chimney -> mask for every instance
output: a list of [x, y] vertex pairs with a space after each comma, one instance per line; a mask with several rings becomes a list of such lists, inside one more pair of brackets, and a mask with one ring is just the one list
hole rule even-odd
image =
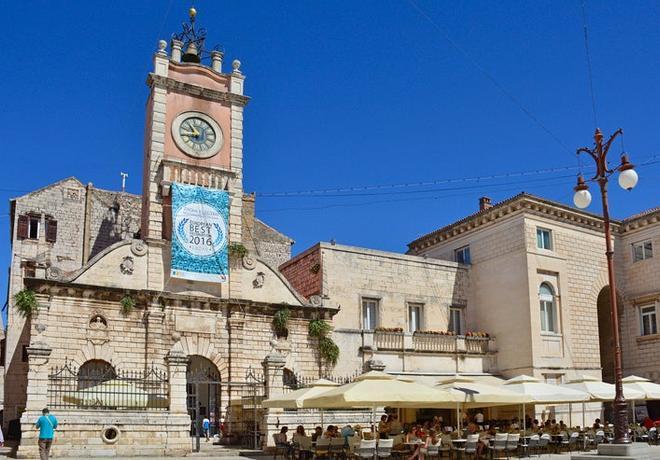
[[479, 198], [479, 210], [482, 211], [493, 207], [491, 200], [491, 198], [489, 197], [484, 196]]

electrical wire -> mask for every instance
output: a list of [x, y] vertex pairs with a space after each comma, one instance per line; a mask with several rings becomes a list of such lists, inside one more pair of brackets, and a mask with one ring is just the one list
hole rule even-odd
[[527, 116], [545, 132], [563, 149], [569, 153], [573, 153], [561, 139], [555, 134], [544, 124], [527, 108], [522, 103], [522, 102], [509, 91], [489, 72], [459, 44], [454, 40], [450, 36], [445, 29], [440, 26], [436, 21], [417, 4], [415, 0], [408, 0], [411, 6], [436, 29], [440, 32], [445, 40], [453, 47], [457, 50], [478, 70], [505, 96]]

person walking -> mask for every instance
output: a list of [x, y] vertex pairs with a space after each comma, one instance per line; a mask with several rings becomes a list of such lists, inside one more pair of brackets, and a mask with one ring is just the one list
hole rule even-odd
[[209, 442], [210, 436], [210, 421], [208, 417], [204, 417], [202, 424], [202, 428], [205, 439], [206, 437], [206, 442]]
[[54, 416], [49, 414], [49, 409], [45, 407], [42, 411], [42, 416], [39, 417], [35, 424], [35, 429], [39, 429], [39, 438], [38, 442], [40, 458], [42, 460], [48, 460], [54, 435], [54, 430], [57, 428], [58, 422]]

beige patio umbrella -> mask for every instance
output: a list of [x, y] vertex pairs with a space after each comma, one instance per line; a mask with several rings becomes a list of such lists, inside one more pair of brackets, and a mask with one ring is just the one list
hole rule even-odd
[[479, 382], [474, 379], [467, 376], [456, 376], [450, 379], [444, 380], [435, 387], [439, 389], [450, 392], [456, 398], [461, 401], [456, 403], [457, 422], [459, 434], [461, 432], [459, 407], [462, 403], [464, 411], [466, 407], [485, 407], [501, 405], [519, 405], [532, 400], [526, 395], [508, 390], [502, 386], [497, 386]]
[[306, 399], [303, 407], [314, 408], [374, 408], [384, 406], [390, 406], [402, 408], [437, 407], [436, 404], [447, 403], [456, 403], [456, 397], [447, 391], [442, 391], [405, 379], [398, 379], [394, 376], [378, 371], [370, 371], [358, 377], [355, 381], [333, 389], [318, 396]]
[[[587, 393], [590, 397], [589, 401], [594, 402], [612, 401], [615, 397], [615, 385], [603, 382], [596, 377], [588, 375], [582, 375], [562, 385], [562, 387], [580, 391]], [[624, 395], [627, 400], [635, 400], [644, 399], [644, 393], [635, 389], [624, 387]], [[586, 427], [585, 412], [585, 400], [582, 403], [582, 426]], [[569, 404], [569, 424], [572, 424], [572, 404]]]
[[[266, 408], [300, 409], [306, 407], [305, 402], [308, 398], [312, 398], [320, 395], [339, 386], [339, 384], [326, 379], [318, 379], [309, 387], [303, 388], [281, 395], [263, 401], [262, 406]], [[324, 417], [323, 409], [320, 410], [321, 420], [321, 427], [324, 423]]]
[[[510, 390], [528, 396], [531, 404], [542, 404], [565, 403], [589, 401], [590, 397], [587, 393], [553, 384], [542, 382], [538, 379], [527, 375], [520, 375], [504, 382], [503, 385]], [[525, 409], [525, 403], [523, 403], [523, 430], [526, 430]]]
[[301, 409], [307, 407], [305, 404], [306, 400], [320, 395], [339, 386], [339, 384], [326, 379], [319, 379], [310, 386], [286, 393], [263, 401], [262, 406], [266, 408]]

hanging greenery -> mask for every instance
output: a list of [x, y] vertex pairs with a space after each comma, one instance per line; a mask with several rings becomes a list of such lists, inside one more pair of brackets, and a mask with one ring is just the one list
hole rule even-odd
[[33, 290], [27, 289], [23, 289], [14, 295], [14, 299], [15, 305], [19, 313], [24, 317], [29, 317], [38, 309], [39, 305], [36, 299], [36, 296]]
[[331, 338], [327, 337], [323, 337], [319, 339], [319, 353], [322, 358], [328, 363], [332, 365], [336, 364], [339, 358], [340, 350], [338, 346]]
[[273, 326], [276, 333], [280, 336], [287, 335], [288, 330], [287, 328], [291, 313], [288, 307], [284, 306], [273, 315]]
[[324, 320], [320, 319], [310, 321], [308, 328], [308, 332], [311, 337], [321, 338], [326, 336], [330, 333], [331, 329], [331, 325]]
[[136, 303], [135, 299], [131, 296], [127, 294], [120, 300], [121, 307], [121, 311], [124, 316], [129, 315], [133, 310], [136, 304]]
[[340, 352], [339, 348], [335, 342], [328, 336], [332, 329], [329, 323], [322, 319], [311, 320], [308, 327], [308, 332], [311, 337], [318, 338], [319, 342], [318, 351], [319, 349], [319, 354], [324, 361], [331, 365], [335, 365], [338, 359]]
[[247, 249], [242, 243], [238, 242], [233, 242], [228, 245], [228, 252], [231, 257], [237, 258], [241, 258], [247, 255], [248, 251]]

